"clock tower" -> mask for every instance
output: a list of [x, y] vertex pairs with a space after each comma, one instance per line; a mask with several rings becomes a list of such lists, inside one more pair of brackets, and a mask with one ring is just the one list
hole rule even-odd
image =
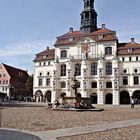
[[88, 33], [93, 32], [97, 30], [97, 14], [94, 8], [94, 0], [83, 0], [84, 2], [84, 9], [81, 14], [81, 25], [80, 30], [86, 33]]

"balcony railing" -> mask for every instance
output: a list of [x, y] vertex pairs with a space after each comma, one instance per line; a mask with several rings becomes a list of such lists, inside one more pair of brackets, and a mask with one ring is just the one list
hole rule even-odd
[[[69, 58], [71, 59], [86, 59], [86, 57], [84, 54], [80, 54], [82, 55], [74, 55]], [[89, 54], [87, 57], [87, 58], [100, 58], [101, 56], [102, 55], [94, 54]]]

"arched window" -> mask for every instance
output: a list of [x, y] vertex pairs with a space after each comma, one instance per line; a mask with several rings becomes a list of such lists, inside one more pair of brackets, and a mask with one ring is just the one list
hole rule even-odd
[[87, 6], [89, 6], [89, 1], [87, 1]]
[[112, 75], [112, 62], [107, 62], [106, 65], [106, 75]]
[[62, 65], [61, 66], [61, 76], [66, 76], [66, 65], [64, 64]]
[[112, 53], [112, 47], [106, 47], [105, 50], [105, 54], [107, 55], [111, 55]]
[[80, 76], [81, 74], [81, 64], [77, 63], [76, 65], [75, 63], [75, 72], [76, 76]]
[[88, 19], [89, 17], [89, 13], [85, 13], [85, 18]]
[[106, 84], [106, 88], [112, 88], [112, 82], [107, 82]]
[[97, 82], [92, 82], [91, 85], [92, 88], [97, 88]]
[[66, 58], [67, 56], [67, 51], [66, 50], [62, 50], [61, 53], [61, 58]]
[[66, 88], [66, 82], [62, 81], [64, 82], [61, 82], [61, 88]]
[[97, 63], [92, 63], [91, 66], [91, 75], [97, 75]]

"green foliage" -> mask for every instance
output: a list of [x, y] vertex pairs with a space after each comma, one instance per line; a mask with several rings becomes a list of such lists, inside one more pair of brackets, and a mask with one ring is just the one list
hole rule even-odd
[[27, 91], [31, 93], [33, 92], [33, 75], [30, 75], [27, 80], [25, 86]]

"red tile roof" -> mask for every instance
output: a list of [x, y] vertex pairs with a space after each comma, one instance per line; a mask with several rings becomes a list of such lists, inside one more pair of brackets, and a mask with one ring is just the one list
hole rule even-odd
[[97, 30], [97, 31], [90, 33], [93, 34], [91, 33], [97, 34], [104, 33], [115, 32], [111, 30], [106, 28], [100, 28], [98, 29]]
[[[93, 39], [98, 42], [99, 41], [114, 40], [118, 39], [116, 37], [116, 32], [108, 29], [106, 28], [101, 28], [97, 29], [97, 31], [89, 33], [85, 33], [80, 31], [75, 31], [69, 32], [61, 36], [57, 37], [57, 39], [54, 45], [54, 46], [67, 45], [74, 44], [80, 42], [83, 37], [88, 37], [92, 39]], [[100, 36], [98, 35], [102, 35], [102, 37]]]
[[[128, 43], [118, 43], [118, 55], [140, 55], [140, 44], [139, 44], [135, 42], [130, 42]], [[129, 51], [130, 48], [132, 51]]]
[[28, 75], [27, 71], [22, 70], [8, 65], [4, 64], [2, 64], [7, 71], [11, 78], [14, 79], [22, 81], [20, 80], [25, 81], [26, 81], [29, 75]]
[[38, 61], [47, 60], [51, 60], [55, 59], [55, 49], [46, 49], [46, 50], [37, 54], [36, 53], [36, 57], [33, 61], [35, 62]]
[[84, 33], [80, 31], [71, 31], [73, 32], [69, 32], [59, 37], [64, 37], [75, 36], [84, 35]]

